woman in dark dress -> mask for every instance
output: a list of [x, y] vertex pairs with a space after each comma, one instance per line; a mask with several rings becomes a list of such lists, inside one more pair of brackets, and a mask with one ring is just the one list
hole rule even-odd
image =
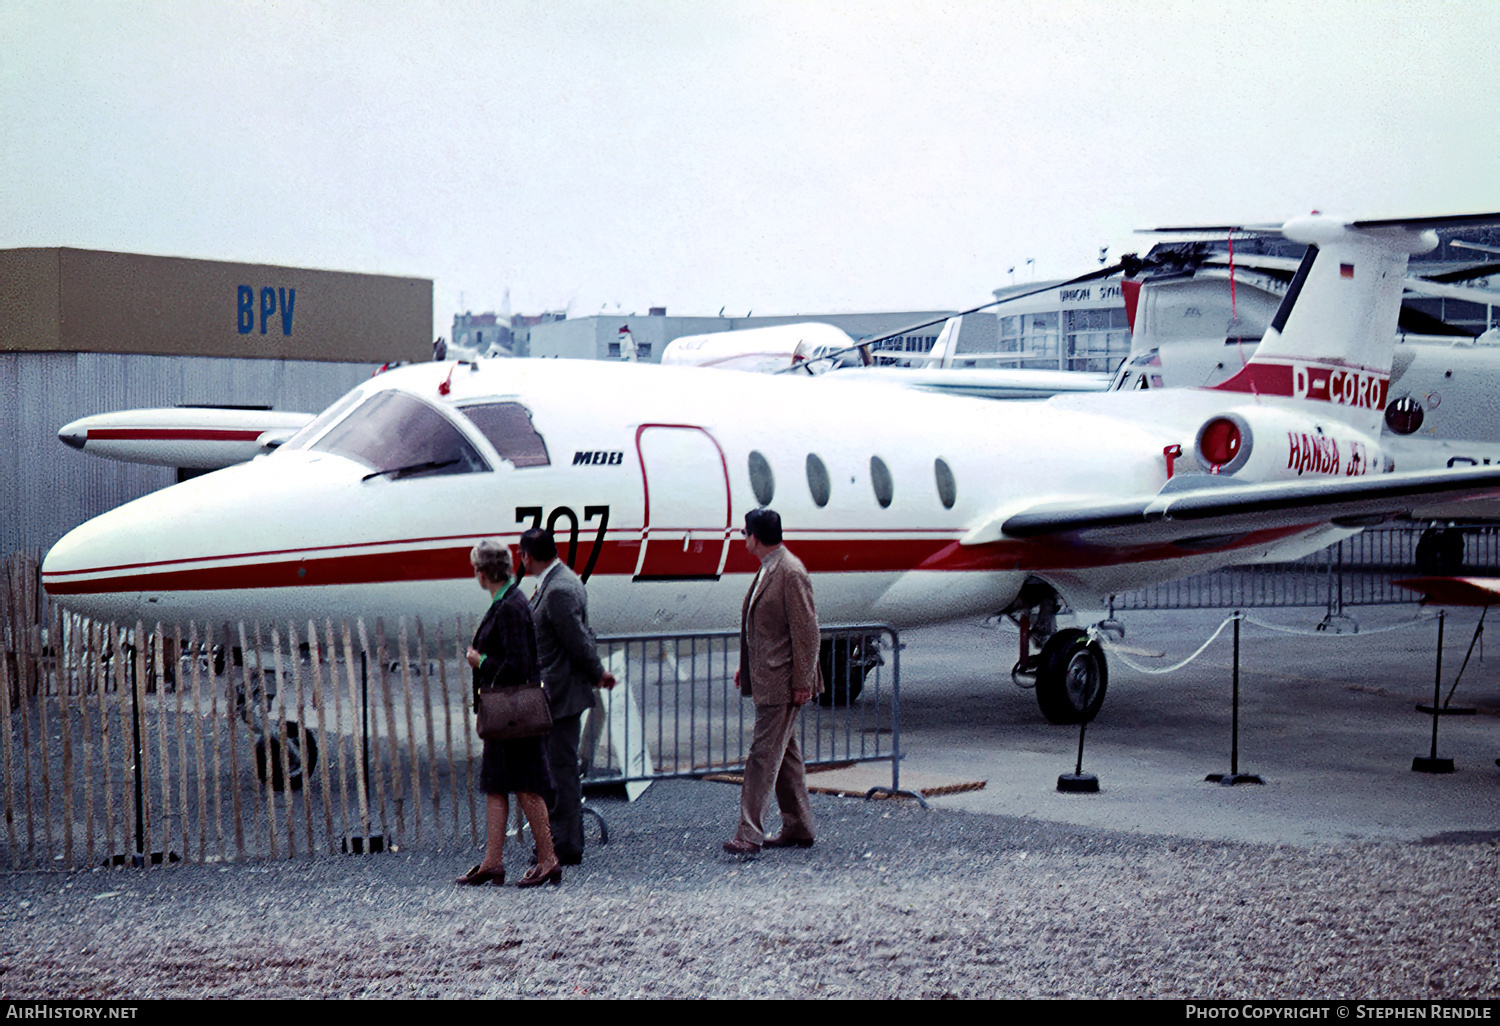
[[[537, 863], [518, 883], [521, 888], [561, 882], [561, 869], [552, 844], [547, 809], [555, 791], [546, 760], [544, 736], [484, 742], [480, 784], [487, 796], [487, 846], [482, 862], [455, 882], [467, 885], [504, 882], [503, 851], [511, 793], [515, 793], [535, 838]], [[509, 549], [486, 539], [470, 553], [478, 584], [493, 596], [466, 655], [473, 672], [476, 706], [479, 688], [539, 684], [534, 627], [529, 603], [516, 587]]]

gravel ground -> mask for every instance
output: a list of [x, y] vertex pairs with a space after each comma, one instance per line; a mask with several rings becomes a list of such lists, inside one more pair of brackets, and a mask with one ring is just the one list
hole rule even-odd
[[1500, 845], [1493, 835], [1464, 835], [1436, 844], [1393, 843], [1313, 848], [1133, 835], [1016, 818], [813, 796], [820, 827], [817, 847], [739, 860], [718, 850], [733, 824], [738, 791], [721, 783], [671, 782], [655, 785], [636, 804], [600, 797], [612, 836], [556, 889], [456, 888], [449, 881], [476, 859], [470, 850], [132, 870], [0, 876], [0, 998], [136, 999], [220, 997], [954, 997], [1495, 999], [1500, 996]]

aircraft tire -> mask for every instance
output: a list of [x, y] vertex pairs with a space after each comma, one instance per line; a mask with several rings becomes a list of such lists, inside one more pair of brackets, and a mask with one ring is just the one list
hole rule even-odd
[[1421, 533], [1413, 558], [1419, 574], [1430, 576], [1455, 576], [1462, 572], [1465, 555], [1464, 533], [1461, 529], [1429, 527]]
[[1089, 641], [1084, 631], [1076, 628], [1067, 628], [1058, 631], [1049, 639], [1040, 654], [1035, 692], [1040, 710], [1048, 721], [1055, 724], [1074, 724], [1093, 720], [1102, 704], [1107, 689], [1107, 663], [1101, 645]]
[[[294, 721], [287, 721], [285, 727], [289, 746], [290, 778], [290, 790], [301, 790], [305, 780], [316, 768], [318, 752], [315, 734], [311, 729], [304, 730]], [[267, 780], [267, 765], [269, 753], [271, 788], [276, 791], [288, 790], [282, 768], [280, 736], [273, 736], [255, 741], [256, 771], [262, 783]]]
[[865, 678], [873, 667], [883, 662], [879, 652], [879, 635], [859, 637], [843, 637], [823, 640], [820, 645], [820, 665], [825, 689], [815, 700], [824, 708], [845, 707], [856, 701], [861, 693]]

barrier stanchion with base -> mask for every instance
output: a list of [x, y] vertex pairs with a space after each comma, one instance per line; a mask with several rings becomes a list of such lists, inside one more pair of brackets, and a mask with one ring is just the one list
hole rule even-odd
[[1059, 775], [1056, 790], [1062, 793], [1083, 794], [1099, 793], [1100, 788], [1096, 775], [1082, 772], [1082, 764], [1086, 726], [1092, 715], [1089, 711], [1092, 707], [1097, 693], [1099, 680], [1097, 675], [1090, 673], [1082, 691], [1080, 703], [1079, 738], [1074, 772]]
[[138, 622], [135, 637], [136, 657], [128, 661], [131, 704], [135, 831], [136, 850], [132, 853], [115, 854], [104, 861], [104, 867], [131, 866], [136, 868], [182, 861], [178, 854], [169, 850], [147, 852], [146, 825], [143, 812], [145, 805], [143, 773], [142, 715], [140, 705], [144, 672], [143, 626]]
[[1240, 784], [1264, 784], [1263, 779], [1257, 775], [1240, 773], [1238, 767], [1238, 730], [1240, 631], [1242, 613], [1237, 609], [1233, 618], [1232, 700], [1231, 737], [1231, 769], [1228, 774], [1218, 773], [1210, 773], [1205, 778], [1205, 782], [1214, 782], [1224, 786], [1234, 786]]
[[900, 757], [899, 750], [893, 754], [892, 765], [892, 786], [888, 788], [881, 786], [872, 787], [864, 794], [864, 800], [868, 801], [878, 794], [888, 797], [902, 797], [914, 799], [925, 809], [931, 808], [921, 793], [914, 791], [901, 789], [899, 785], [899, 769]]
[[[361, 779], [363, 790], [363, 808], [369, 804], [369, 741], [368, 660], [366, 651], [360, 651], [360, 679], [361, 683], [360, 704], [360, 745]], [[382, 853], [387, 849], [383, 834], [372, 830], [365, 835], [355, 834], [346, 835], [342, 840], [342, 853], [356, 855]]]
[[1432, 729], [1430, 755], [1414, 757], [1411, 771], [1430, 773], [1453, 773], [1455, 768], [1454, 761], [1450, 758], [1445, 758], [1437, 756], [1437, 741], [1441, 696], [1441, 675], [1445, 610], [1438, 613], [1438, 635], [1434, 691], [1434, 698], [1432, 706]]
[[1099, 793], [1099, 784], [1096, 775], [1082, 772], [1082, 762], [1085, 731], [1087, 720], [1081, 718], [1077, 758], [1074, 772], [1058, 775], [1057, 790], [1063, 793]]
[[[1416, 710], [1424, 714], [1473, 716], [1478, 714], [1475, 706], [1456, 706], [1452, 704], [1453, 695], [1472, 657], [1475, 648], [1482, 640], [1484, 624], [1489, 606], [1487, 604], [1482, 610], [1464, 660], [1442, 705], [1438, 704], [1436, 694], [1433, 704], [1418, 703]], [[1481, 649], [1481, 662], [1483, 657]]]

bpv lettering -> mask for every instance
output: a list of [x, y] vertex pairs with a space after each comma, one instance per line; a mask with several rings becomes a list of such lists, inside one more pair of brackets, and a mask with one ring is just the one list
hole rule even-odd
[[[272, 324], [272, 316], [278, 314], [283, 336], [292, 336], [296, 292], [295, 288], [263, 286], [258, 291], [259, 333], [265, 335]], [[240, 334], [250, 334], [256, 329], [257, 289], [248, 285], [238, 285], [237, 327]]]

